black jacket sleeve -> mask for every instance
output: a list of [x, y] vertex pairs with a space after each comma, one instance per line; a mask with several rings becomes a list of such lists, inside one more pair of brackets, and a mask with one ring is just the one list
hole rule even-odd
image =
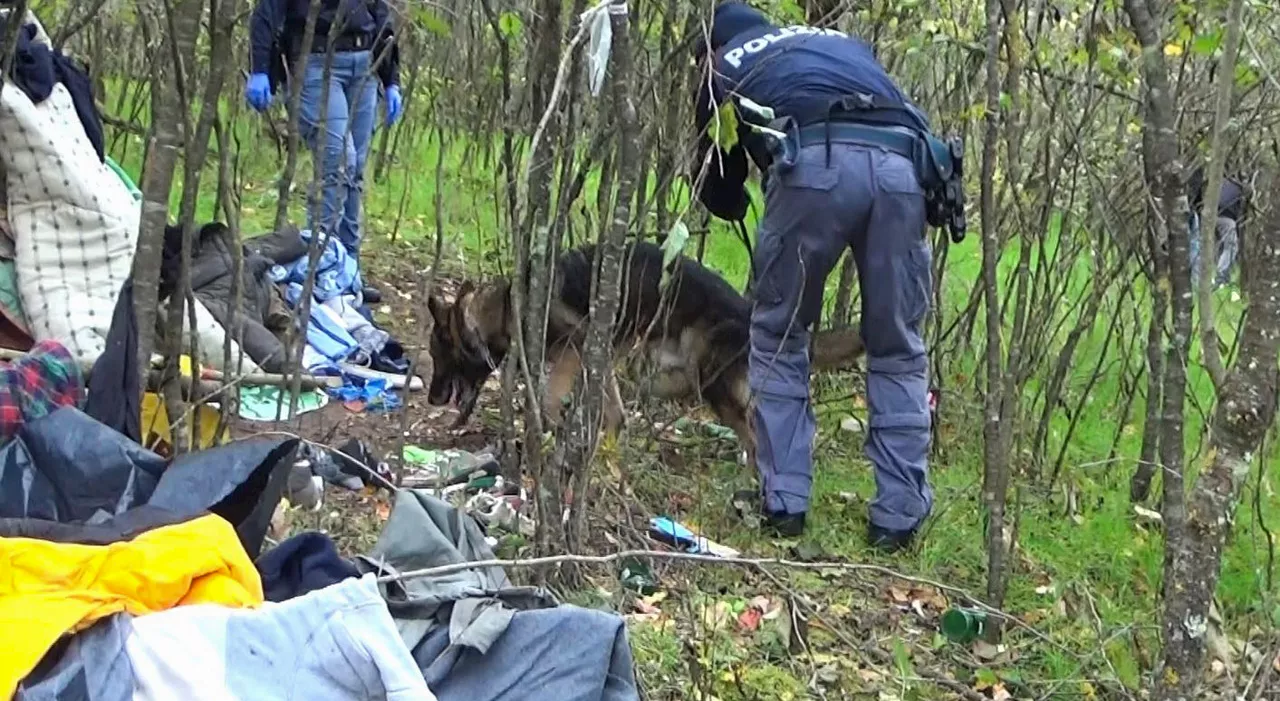
[[[712, 139], [710, 131], [722, 99], [718, 85], [713, 85], [715, 79], [708, 81], [700, 78], [696, 99], [696, 127], [698, 131], [698, 139], [691, 177], [695, 187], [702, 176], [701, 186], [697, 192], [698, 198], [714, 216], [724, 220], [739, 221], [745, 218], [749, 203], [745, 185], [748, 165], [746, 151], [743, 144], [745, 138], [750, 136], [750, 130], [739, 121], [737, 142], [726, 154]], [[710, 150], [710, 162], [706, 164], [704, 177], [702, 172]]]
[[269, 74], [277, 41], [285, 24], [287, 9], [287, 0], [258, 0], [250, 19], [250, 73]]
[[395, 33], [395, 24], [385, 0], [376, 0], [373, 4], [373, 11], [375, 23], [375, 36], [373, 55], [378, 62], [377, 70], [383, 86], [399, 85], [399, 67], [400, 59], [397, 40]]

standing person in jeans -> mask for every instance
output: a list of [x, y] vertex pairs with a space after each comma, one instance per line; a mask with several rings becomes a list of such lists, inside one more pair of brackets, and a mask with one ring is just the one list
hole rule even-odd
[[[363, 175], [374, 126], [379, 82], [386, 98], [385, 123], [391, 126], [402, 112], [402, 99], [398, 76], [399, 54], [386, 0], [315, 0], [321, 2], [310, 54], [305, 61], [298, 127], [314, 157], [324, 156], [319, 222], [309, 206], [307, 215], [310, 231], [336, 235], [349, 254], [358, 259], [362, 236], [360, 222]], [[250, 21], [251, 71], [245, 90], [246, 101], [261, 113], [269, 107], [274, 91], [284, 82], [286, 72], [296, 65], [312, 0], [259, 0]], [[334, 53], [327, 87], [324, 83], [325, 55], [331, 42]], [[363, 300], [376, 303], [380, 297], [375, 290], [365, 287]], [[325, 100], [327, 104], [325, 129], [322, 137], [319, 122]]]

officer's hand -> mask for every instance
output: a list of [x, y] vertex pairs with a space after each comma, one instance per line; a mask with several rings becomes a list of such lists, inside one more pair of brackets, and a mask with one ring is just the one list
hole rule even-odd
[[271, 100], [271, 94], [269, 80], [267, 74], [261, 73], [255, 73], [250, 75], [245, 88], [245, 97], [248, 104], [258, 112], [263, 112], [269, 107]]
[[386, 88], [386, 124], [389, 126], [395, 123], [401, 115], [403, 107], [402, 95], [399, 86], [394, 84]]

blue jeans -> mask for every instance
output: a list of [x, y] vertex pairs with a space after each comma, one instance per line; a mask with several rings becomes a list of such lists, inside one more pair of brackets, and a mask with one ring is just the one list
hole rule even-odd
[[[299, 122], [300, 132], [314, 158], [323, 158], [319, 221], [308, 200], [307, 219], [310, 230], [336, 235], [350, 254], [357, 257], [362, 236], [360, 221], [363, 174], [376, 117], [378, 79], [371, 69], [373, 57], [370, 51], [340, 52], [334, 55], [327, 90], [324, 82], [325, 54], [312, 54], [307, 61], [301, 95]], [[323, 145], [320, 140], [321, 105], [328, 102]]]
[[861, 333], [867, 349], [869, 424], [864, 450], [873, 466], [877, 492], [869, 507], [870, 524], [893, 531], [915, 530], [930, 513], [933, 500], [927, 466], [931, 419], [928, 406], [928, 362], [921, 329], [932, 297], [931, 252], [926, 235], [925, 199], [910, 160], [876, 148], [837, 143], [831, 146], [829, 165], [824, 145], [804, 146], [791, 170], [771, 173], [754, 261], [755, 301], [751, 321], [749, 373], [756, 400], [754, 419], [758, 438], [757, 461], [767, 510], [796, 514], [808, 510], [811, 489], [815, 420], [809, 397], [809, 327], [819, 318], [825, 279], [846, 249], [852, 249], [861, 289]]
[[[1239, 246], [1238, 225], [1233, 219], [1223, 216], [1218, 216], [1215, 223], [1216, 228], [1215, 237], [1217, 258], [1214, 279], [1214, 290], [1230, 282], [1231, 273], [1237, 257]], [[1192, 212], [1189, 224], [1190, 241], [1189, 248], [1193, 288], [1198, 288], [1201, 235], [1200, 217], [1197, 212]]]

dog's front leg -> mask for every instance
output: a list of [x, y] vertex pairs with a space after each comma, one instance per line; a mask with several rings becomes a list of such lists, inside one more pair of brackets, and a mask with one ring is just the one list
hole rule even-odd
[[462, 391], [460, 396], [458, 416], [452, 426], [452, 430], [458, 430], [465, 426], [473, 412], [479, 397], [479, 393], [478, 389], [467, 388]]
[[563, 404], [576, 382], [582, 368], [581, 357], [577, 350], [570, 344], [561, 344], [551, 349], [547, 356], [551, 366], [548, 378], [548, 382], [543, 399], [543, 410], [549, 424], [554, 426], [560, 423]]

